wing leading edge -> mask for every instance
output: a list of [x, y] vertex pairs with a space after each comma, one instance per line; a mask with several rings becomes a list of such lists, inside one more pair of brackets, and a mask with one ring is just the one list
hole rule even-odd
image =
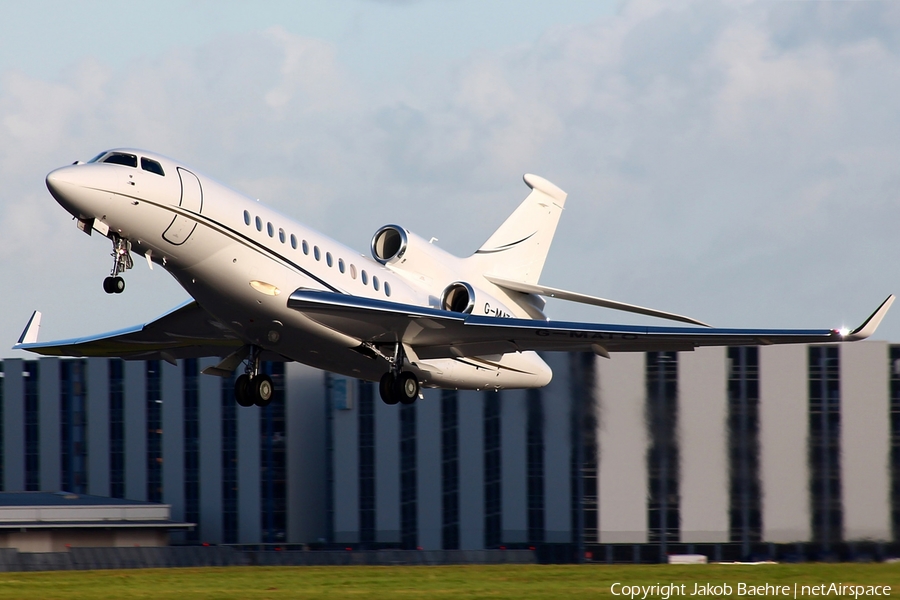
[[43, 343], [38, 341], [35, 329], [36, 313], [29, 322], [19, 342], [12, 348], [16, 350], [24, 350], [47, 356], [102, 357], [116, 357], [132, 360], [163, 359], [171, 362], [180, 358], [195, 358], [209, 356], [222, 356], [230, 353], [243, 344], [222, 326], [194, 301], [189, 301], [156, 319], [145, 324], [99, 335]]
[[889, 296], [861, 326], [852, 331], [831, 329], [738, 329], [695, 327], [668, 327], [602, 324], [498, 318], [465, 314], [318, 291], [299, 289], [289, 297], [288, 306], [303, 313], [314, 321], [365, 342], [374, 344], [403, 342], [413, 348], [420, 358], [447, 358], [519, 351], [592, 351], [604, 356], [614, 352], [685, 351], [704, 346], [735, 346], [855, 341], [870, 337], [894, 301], [894, 295]]

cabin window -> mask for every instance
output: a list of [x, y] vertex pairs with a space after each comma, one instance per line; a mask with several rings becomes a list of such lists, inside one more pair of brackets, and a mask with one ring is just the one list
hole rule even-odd
[[302, 240], [302, 250], [305, 256], [309, 254], [309, 248], [308, 244], [306, 240]]
[[261, 219], [258, 215], [255, 219], [255, 224], [258, 231], [262, 231], [262, 221]]
[[319, 248], [318, 246], [314, 246], [313, 253], [314, 251], [314, 257], [316, 261], [319, 261], [321, 257]]
[[279, 240], [281, 243], [285, 243], [286, 239], [286, 235], [283, 229], [279, 228], [278, 232]]
[[109, 164], [115, 164], [137, 168], [137, 155], [118, 152], [113, 152], [103, 160], [104, 163]]
[[243, 213], [244, 220], [245, 224], [249, 226], [251, 223], [251, 217], [249, 212], [245, 210]]
[[160, 163], [154, 160], [145, 157], [141, 157], [141, 168], [146, 171], [162, 176], [166, 175], [165, 174], [162, 167]]
[[274, 237], [274, 227], [271, 222], [267, 222], [267, 232], [269, 236], [270, 237]]
[[290, 237], [290, 241], [292, 248], [296, 250], [297, 248], [297, 239], [295, 235], [291, 233]]
[[378, 292], [380, 288], [380, 284], [379, 279], [377, 276], [373, 276], [372, 281], [374, 290]]
[[366, 271], [362, 269], [361, 274], [361, 280], [364, 285], [368, 285], [368, 276]]
[[340, 273], [345, 273], [345, 264], [343, 260], [339, 258], [338, 261], [338, 266]]
[[357, 270], [355, 266], [356, 265], [350, 264], [350, 274], [351, 278], [355, 280], [357, 277]]
[[333, 258], [331, 254], [332, 253], [326, 253], [326, 262], [329, 268], [333, 266]]
[[391, 297], [391, 289], [390, 285], [386, 280], [384, 283], [384, 292], [387, 297]]

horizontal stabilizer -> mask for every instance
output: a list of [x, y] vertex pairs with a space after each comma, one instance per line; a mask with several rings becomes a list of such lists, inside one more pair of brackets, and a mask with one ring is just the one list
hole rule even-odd
[[709, 325], [701, 321], [686, 316], [605, 299], [545, 286], [514, 281], [486, 275], [487, 280], [502, 288], [513, 291], [538, 295], [607, 308], [649, 316], [708, 327]]

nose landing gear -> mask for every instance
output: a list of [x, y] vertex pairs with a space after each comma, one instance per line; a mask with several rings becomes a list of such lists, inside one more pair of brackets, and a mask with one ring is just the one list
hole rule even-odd
[[253, 346], [245, 373], [239, 376], [235, 382], [234, 392], [236, 401], [242, 407], [258, 406], [265, 407], [271, 403], [274, 395], [274, 385], [270, 376], [259, 372], [259, 360], [260, 351], [258, 347]]
[[114, 263], [110, 276], [104, 279], [103, 284], [104, 291], [109, 294], [118, 293], [122, 293], [125, 288], [125, 280], [118, 275], [133, 267], [133, 261], [131, 255], [131, 242], [114, 233], [111, 233], [111, 238], [113, 245], [113, 251], [111, 255], [114, 259]]

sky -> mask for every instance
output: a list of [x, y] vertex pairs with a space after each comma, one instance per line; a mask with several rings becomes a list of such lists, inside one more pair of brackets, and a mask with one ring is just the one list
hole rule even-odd
[[[10, 350], [33, 310], [43, 311], [41, 341], [97, 333], [148, 321], [188, 298], [169, 275], [137, 260], [124, 295], [107, 296], [100, 287], [111, 266], [109, 241], [83, 235], [43, 185], [46, 172], [111, 147], [132, 146], [167, 154], [364, 253], [377, 227], [396, 222], [462, 257], [474, 252], [527, 194], [523, 173], [538, 173], [570, 193], [540, 283], [683, 314], [723, 327], [852, 327], [863, 321], [889, 293], [900, 291], [897, 263], [900, 194], [900, 2], [699, 1], [361, 0], [269, 2], [163, 1], [151, 3], [34, 2], [5, 6], [0, 36], [0, 357], [23, 356]], [[642, 317], [550, 300], [550, 317], [598, 322], [655, 322]], [[900, 343], [900, 314], [889, 313], [875, 337]]]

